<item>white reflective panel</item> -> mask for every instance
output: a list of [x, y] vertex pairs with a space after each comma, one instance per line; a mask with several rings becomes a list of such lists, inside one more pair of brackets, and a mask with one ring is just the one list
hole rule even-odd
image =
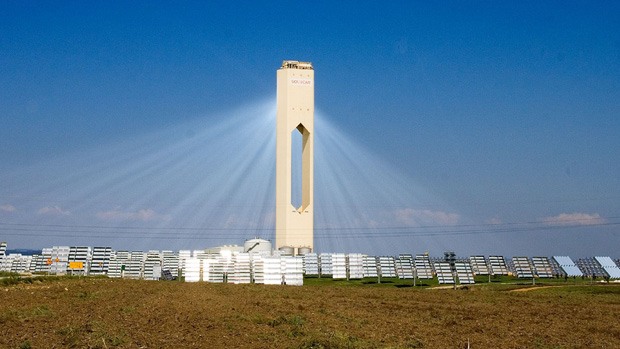
[[319, 258], [317, 254], [315, 253], [309, 253], [303, 256], [304, 266], [304, 273], [307, 275], [319, 275]]
[[158, 280], [161, 276], [161, 263], [158, 261], [152, 260], [148, 260], [144, 262], [143, 280]]
[[232, 257], [233, 267], [233, 271], [229, 278], [229, 282], [237, 284], [246, 284], [251, 282], [251, 266], [250, 255], [247, 253], [238, 253]]
[[[0, 255], [0, 271], [9, 272], [11, 271], [13, 260], [17, 255], [13, 254], [9, 254], [8, 256], [4, 255]], [[6, 243], [1, 243], [4, 244], [4, 248], [6, 248]], [[1, 245], [0, 245], [1, 248], [3, 246]]]
[[548, 258], [546, 257], [532, 257], [532, 261], [535, 273], [538, 277], [543, 278], [552, 278], [553, 276], [553, 270]]
[[508, 275], [508, 269], [506, 263], [506, 262], [503, 256], [489, 256], [489, 263], [492, 275]]
[[90, 262], [92, 259], [92, 248], [87, 246], [71, 246], [69, 251], [67, 273], [71, 275], [86, 275], [90, 268]]
[[104, 275], [108, 273], [109, 268], [109, 264], [112, 253], [111, 247], [93, 247], [92, 260], [90, 264], [90, 275]]
[[162, 256], [161, 252], [154, 250], [152, 250], [147, 252], [144, 263], [143, 268], [143, 274], [142, 278], [145, 280], [159, 280], [161, 276]]
[[610, 257], [604, 257], [598, 256], [594, 258], [596, 259], [596, 260], [604, 270], [610, 278], [615, 279], [620, 279], [620, 270], [618, 267]]
[[436, 262], [435, 265], [435, 269], [437, 276], [439, 284], [453, 284], [455, 283], [452, 272], [450, 264], [445, 262]]
[[[40, 255], [33, 255], [33, 256], [32, 260], [30, 264], [29, 271], [30, 273], [34, 273], [36, 272], [37, 264], [38, 266], [41, 262], [41, 259], [44, 258]], [[1, 261], [0, 259], [0, 263], [1, 265]]]
[[178, 270], [179, 268], [181, 272], [181, 276], [185, 275], [184, 274], [185, 268], [185, 263], [187, 259], [191, 258], [191, 251], [189, 250], [180, 250], [179, 253], [178, 266]]
[[26, 256], [19, 254], [10, 254], [4, 258], [0, 261], [2, 264], [2, 271], [17, 273], [24, 273], [28, 271], [32, 262], [32, 256]]
[[347, 279], [347, 270], [346, 255], [342, 253], [336, 253], [332, 255], [332, 277], [335, 279]]
[[355, 253], [350, 253], [347, 257], [349, 273], [349, 279], [360, 279], [364, 277], [363, 259], [363, 255]]
[[24, 272], [26, 273], [30, 272], [34, 265], [34, 259], [37, 257], [35, 256], [28, 256], [28, 257], [23, 266], [24, 266]]
[[398, 276], [396, 275], [395, 262], [394, 257], [390, 256], [383, 256], [379, 257], [379, 268], [380, 276], [383, 277], [388, 277], [392, 278]]
[[215, 258], [209, 258], [207, 259], [202, 259], [202, 280], [207, 282], [216, 283], [222, 283], [225, 281], [225, 277], [223, 265], [222, 261]]
[[269, 285], [281, 285], [283, 281], [281, 261], [281, 257], [267, 257], [263, 259], [263, 272], [264, 284]]
[[560, 266], [567, 276], [571, 276], [579, 277], [584, 275], [581, 271], [572, 260], [570, 257], [566, 256], [553, 256], [553, 258], [558, 264]]
[[600, 266], [604, 268], [607, 267], [617, 267], [616, 265], [610, 257], [606, 256], [596, 256], [595, 259], [599, 264]]
[[171, 275], [171, 276], [175, 278], [178, 277], [178, 273], [180, 264], [179, 256], [178, 254], [171, 251], [162, 251], [163, 259], [163, 263], [162, 270], [167, 270]]
[[114, 257], [110, 260], [109, 264], [108, 277], [115, 278], [121, 278], [122, 276], [123, 271], [124, 267], [124, 260], [120, 260], [115, 257]]
[[319, 259], [320, 275], [323, 276], [331, 276], [333, 272], [332, 267], [332, 256], [331, 254], [323, 253], [324, 254], [320, 254]]
[[52, 248], [43, 248], [42, 253], [42, 259], [40, 260], [41, 264], [38, 264], [35, 268], [37, 272], [50, 272], [50, 266], [51, 260]]
[[363, 261], [363, 269], [364, 277], [378, 277], [377, 258], [374, 256], [364, 256]]
[[565, 265], [574, 265], [574, 263], [570, 257], [566, 256], [553, 256], [553, 258], [557, 261], [560, 266]]
[[395, 267], [397, 275], [399, 279], [414, 279], [413, 272], [413, 268], [412, 259], [411, 255], [406, 256], [402, 255], [398, 257], [400, 258], [395, 259]]
[[200, 281], [201, 260], [200, 260], [196, 258], [190, 258], [185, 261], [184, 275], [185, 273], [185, 281], [188, 282], [196, 282]]
[[7, 272], [9, 272], [11, 267], [12, 262], [9, 261], [8, 258], [2, 258], [4, 259], [0, 259], [0, 271]]
[[418, 279], [433, 279], [434, 275], [433, 268], [431, 263], [430, 258], [427, 254], [420, 254], [415, 257], [415, 262], [416, 275]]
[[264, 279], [265, 281], [264, 274], [264, 264], [263, 257], [259, 255], [255, 255], [252, 259], [252, 272], [253, 282], [257, 284], [265, 284]]
[[65, 275], [68, 265], [70, 246], [53, 246], [51, 252], [51, 256], [50, 260], [51, 262], [49, 272], [53, 274], [61, 275]]
[[125, 265], [125, 269], [123, 277], [133, 279], [141, 279], [143, 276], [144, 264], [145, 256], [144, 252], [140, 251], [132, 251], [129, 255], [129, 260], [126, 261]]
[[516, 274], [518, 278], [533, 278], [533, 273], [528, 257], [513, 257], [513, 262]]
[[296, 257], [286, 256], [282, 258], [283, 282], [287, 285], [299, 286], [303, 286], [303, 258], [298, 256]]
[[489, 268], [486, 261], [485, 257], [480, 255], [476, 255], [478, 256], [470, 256], [470, 263], [474, 274], [479, 275], [489, 275]]
[[460, 284], [473, 284], [475, 283], [474, 276], [471, 266], [472, 265], [468, 262], [456, 262], [455, 265], [456, 273]]

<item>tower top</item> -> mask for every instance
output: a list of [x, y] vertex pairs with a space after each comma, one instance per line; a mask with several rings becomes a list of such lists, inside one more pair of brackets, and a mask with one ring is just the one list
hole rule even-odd
[[312, 63], [310, 62], [303, 62], [292, 60], [284, 60], [282, 64], [281, 69], [304, 69], [313, 70]]

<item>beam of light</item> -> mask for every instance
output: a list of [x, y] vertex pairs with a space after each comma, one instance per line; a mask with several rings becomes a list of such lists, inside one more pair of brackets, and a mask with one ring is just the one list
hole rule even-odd
[[[0, 236], [21, 239], [16, 245], [36, 241], [37, 247], [57, 245], [109, 245], [119, 249], [196, 249], [225, 244], [237, 244], [256, 236], [273, 240], [275, 224], [275, 98], [249, 104], [232, 111], [198, 119], [96, 149], [87, 149], [1, 174], [0, 202], [5, 208], [0, 214]], [[543, 222], [503, 223], [484, 225], [469, 220], [415, 181], [411, 175], [404, 174], [388, 159], [379, 157], [332, 124], [328, 116], [317, 111], [315, 123], [315, 249], [319, 252], [361, 252], [371, 254], [419, 253], [429, 251], [437, 254], [449, 250], [484, 253], [485, 247], [515, 243], [515, 233], [530, 238], [541, 231], [559, 238], [565, 229], [582, 229], [583, 222], [572, 222], [574, 226], [549, 226]], [[618, 221], [602, 221], [600, 216], [597, 228], [618, 226]], [[503, 252], [486, 248], [487, 253]]]
[[377, 254], [388, 254], [400, 250], [406, 251], [436, 249], [441, 248], [433, 238], [421, 239], [410, 236], [390, 236], [391, 230], [384, 227], [405, 226], [409, 228], [427, 224], [442, 224], [434, 219], [421, 217], [399, 217], [399, 211], [416, 209], [420, 211], [428, 205], [446, 206], [411, 178], [401, 173], [385, 159], [380, 158], [367, 148], [359, 144], [330, 123], [328, 117], [319, 112], [315, 117], [316, 146], [315, 151], [315, 242], [317, 249], [335, 251], [371, 251]]
[[[21, 199], [22, 223], [61, 225], [59, 229], [40, 231], [43, 245], [73, 244], [91, 244], [120, 245], [127, 249], [192, 249], [222, 244], [238, 243], [256, 236], [274, 239], [275, 169], [275, 102], [270, 99], [215, 116], [199, 119], [105, 147], [82, 151], [30, 167], [7, 180], [12, 184], [10, 192], [2, 194]], [[410, 180], [332, 126], [324, 115], [316, 113], [315, 212], [317, 251], [342, 251], [387, 252], [403, 246], [403, 236], [396, 240], [380, 227], [395, 226], [398, 212], [434, 200]], [[64, 230], [67, 242], [56, 240]], [[405, 222], [407, 226], [420, 225], [414, 216], [414, 222]]]
[[[70, 243], [47, 238], [42, 233], [40, 244], [47, 245], [86, 243], [112, 245], [118, 242], [128, 249], [157, 247], [165, 249], [196, 248], [196, 241], [200, 241], [200, 246], [239, 242], [258, 235], [272, 237], [275, 188], [273, 181], [275, 170], [275, 104], [271, 100], [252, 104], [219, 116], [200, 119], [106, 147], [79, 152], [18, 171], [4, 181], [13, 184], [1, 195], [20, 202], [19, 214], [12, 215], [15, 222], [21, 220], [37, 224], [58, 223], [69, 225], [92, 225], [104, 227], [157, 227], [168, 232], [167, 239], [150, 245], [148, 232], [133, 240], [116, 241], [115, 233], [108, 239], [101, 238], [100, 230], [82, 231]], [[213, 228], [222, 230], [212, 240], [204, 242]], [[182, 227], [195, 227], [199, 230], [183, 230]]]

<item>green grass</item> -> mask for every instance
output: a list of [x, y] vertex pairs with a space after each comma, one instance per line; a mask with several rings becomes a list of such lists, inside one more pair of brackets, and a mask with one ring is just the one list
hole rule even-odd
[[17, 273], [2, 271], [0, 271], [0, 278], [9, 277], [16, 277], [20, 275]]
[[16, 275], [0, 278], [0, 286], [8, 286], [20, 284], [31, 284], [53, 282], [57, 282], [63, 280], [79, 278], [75, 276], [21, 276], [18, 274], [12, 273]]
[[[475, 285], [456, 285], [460, 287], [479, 287], [483, 286], [492, 287], [498, 290], [510, 290], [516, 288], [538, 286], [581, 285], [600, 285], [602, 280], [596, 280], [596, 282], [588, 278], [556, 278], [546, 279], [536, 278], [534, 285], [531, 279], [520, 279], [513, 276], [492, 276], [489, 280], [489, 276], [475, 276]], [[330, 277], [321, 277], [312, 276], [304, 278], [304, 286], [331, 286], [354, 287], [380, 287], [413, 288], [415, 282], [411, 279], [385, 278], [373, 278], [353, 279], [349, 280], [343, 279], [333, 279]], [[7, 286], [21, 284], [30, 284], [48, 282], [54, 282], [62, 280], [84, 278], [84, 276], [73, 276], [69, 275], [59, 276], [50, 276], [40, 275], [27, 277], [14, 273], [0, 272], [0, 286]], [[439, 285], [437, 279], [416, 279], [414, 288], [419, 289], [441, 286], [451, 286], [449, 285]], [[108, 278], [105, 276], [89, 276], [86, 278]], [[90, 295], [82, 295], [84, 298]]]
[[[486, 288], [490, 287], [496, 290], [509, 290], [526, 287], [543, 286], [562, 286], [575, 285], [579, 286], [590, 285], [600, 285], [600, 282], [594, 283], [589, 278], [570, 278], [566, 279], [562, 278], [552, 278], [548, 279], [536, 278], [534, 284], [531, 279], [522, 279], [512, 276], [499, 275], [490, 277], [490, 283], [488, 276], [475, 276], [475, 285], [457, 285], [457, 287], [482, 287]], [[411, 279], [404, 280], [396, 278], [381, 278], [379, 283], [377, 278], [350, 279], [352, 280], [340, 279], [336, 280], [329, 277], [317, 277], [313, 276], [304, 278], [304, 286], [331, 286], [354, 287], [383, 287], [412, 288], [414, 283]], [[430, 288], [440, 286], [452, 286], [450, 285], [439, 285], [438, 281], [435, 277], [434, 279], [416, 279], [416, 289]]]
[[363, 339], [347, 333], [335, 330], [324, 333], [316, 333], [303, 337], [298, 348], [303, 349], [353, 349], [388, 348], [392, 349], [419, 348], [425, 348], [424, 343], [419, 339], [409, 335], [410, 338], [404, 339], [402, 343], [386, 347], [384, 343], [372, 340]]
[[[353, 279], [349, 280], [343, 279], [335, 279], [324, 277], [320, 278], [316, 277], [306, 277], [304, 280], [304, 286], [332, 286], [355, 287], [413, 287], [413, 280], [403, 280], [396, 278], [381, 278], [380, 283], [377, 278], [373, 278]], [[416, 287], [432, 286], [437, 284], [437, 280], [416, 280]]]
[[596, 295], [597, 296], [608, 296], [617, 299], [619, 304], [620, 298], [616, 298], [620, 295], [620, 284], [616, 283], [606, 284], [608, 283], [602, 283], [594, 285], [583, 283], [584, 284], [566, 285], [546, 285], [549, 286], [565, 286], [563, 287], [554, 287], [542, 288], [536, 291], [542, 294], [571, 296], [572, 295], [586, 296], [588, 297]]
[[31, 321], [37, 318], [50, 318], [55, 316], [54, 312], [46, 305], [41, 305], [30, 308], [22, 309], [16, 309], [10, 308], [6, 309], [0, 313], [0, 324], [11, 321], [15, 321], [23, 323]]

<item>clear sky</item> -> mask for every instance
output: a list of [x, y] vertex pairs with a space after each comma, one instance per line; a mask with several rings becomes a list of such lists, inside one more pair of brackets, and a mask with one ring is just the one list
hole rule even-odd
[[620, 5], [613, 1], [423, 2], [401, 1], [379, 2], [164, 2], [4, 1], [0, 5], [0, 239], [13, 248], [38, 248], [56, 245], [110, 245], [116, 249], [197, 249], [223, 243], [239, 243], [256, 235], [273, 239], [275, 96], [275, 74], [283, 59], [310, 61], [314, 64], [317, 118], [316, 201], [317, 251], [386, 254], [455, 251], [460, 254], [620, 256]]

